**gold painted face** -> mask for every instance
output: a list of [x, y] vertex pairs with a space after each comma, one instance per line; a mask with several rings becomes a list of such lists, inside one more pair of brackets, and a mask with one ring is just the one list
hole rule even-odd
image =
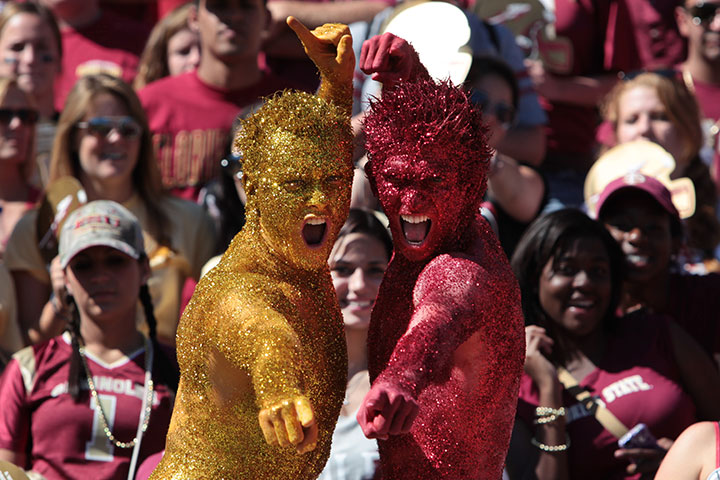
[[348, 117], [336, 106], [304, 92], [287, 92], [271, 98], [262, 108], [244, 122], [235, 139], [235, 147], [243, 154], [246, 189], [248, 194], [247, 217], [250, 228], [258, 228], [258, 233], [274, 255], [295, 267], [310, 270], [324, 268], [337, 235], [348, 214], [352, 175], [351, 151], [352, 143]]
[[352, 171], [344, 156], [344, 149], [338, 147], [336, 143], [299, 137], [284, 131], [278, 131], [272, 137], [272, 154], [266, 170], [257, 181], [256, 205], [260, 213], [261, 233], [265, 241], [275, 252], [291, 263], [303, 269], [314, 269], [325, 264], [340, 228], [348, 214]]

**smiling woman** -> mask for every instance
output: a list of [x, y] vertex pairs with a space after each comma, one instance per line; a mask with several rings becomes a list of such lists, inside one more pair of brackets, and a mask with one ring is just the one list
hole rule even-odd
[[687, 275], [677, 268], [675, 257], [683, 248], [683, 225], [671, 193], [658, 181], [646, 175], [630, 174], [610, 182], [601, 193], [597, 205], [599, 218], [606, 226], [623, 250], [627, 271], [620, 308], [624, 313], [643, 307], [656, 313], [667, 314], [695, 339], [717, 362], [720, 358], [720, 331], [714, 314], [720, 306], [717, 293], [720, 286], [720, 275], [713, 273], [705, 275]]
[[[672, 440], [697, 418], [715, 418], [719, 415], [720, 379], [711, 362], [694, 340], [667, 318], [640, 310], [623, 319], [615, 316], [622, 288], [624, 257], [617, 243], [602, 225], [576, 210], [560, 210], [540, 218], [531, 225], [517, 247], [512, 262], [522, 293], [523, 309], [527, 323], [525, 372], [521, 383], [518, 413], [508, 458], [508, 471], [512, 479], [534, 474], [541, 480], [563, 478], [604, 479], [639, 478], [639, 472], [653, 473]], [[559, 381], [561, 371], [566, 372], [590, 395], [594, 397], [628, 429], [643, 422], [658, 439], [659, 448], [619, 449], [615, 432], [597, 412], [594, 401], [580, 404], [567, 380]]]
[[[106, 75], [84, 76], [69, 94], [67, 105], [59, 119], [51, 162], [50, 183], [69, 175], [79, 180], [89, 200], [106, 199], [121, 203], [138, 217], [145, 232], [145, 245], [153, 270], [149, 283], [151, 295], [155, 304], [159, 323], [158, 334], [165, 343], [174, 344], [175, 332], [180, 313], [180, 292], [187, 277], [198, 278], [201, 267], [211, 255], [214, 247], [214, 229], [209, 218], [198, 205], [172, 197], [163, 192], [145, 114], [134, 91], [119, 79]], [[37, 211], [32, 211], [21, 220], [8, 245], [13, 258], [6, 263], [16, 282], [20, 322], [28, 341], [35, 342], [52, 337], [64, 329], [67, 306], [63, 275], [55, 261], [48, 272], [36, 242], [45, 233], [36, 231]], [[55, 299], [48, 302], [52, 290]]]
[[[114, 202], [102, 200], [83, 205], [69, 217], [60, 234], [59, 266], [63, 269], [71, 307], [69, 332], [18, 352], [8, 366], [0, 388], [0, 460], [9, 461], [48, 479], [73, 478], [111, 479], [134, 478], [135, 467], [145, 458], [163, 447], [178, 379], [176, 367], [160, 348], [156, 338], [155, 319], [146, 283], [151, 270], [143, 246], [142, 230], [136, 218], [126, 209]], [[142, 303], [150, 333], [146, 339], [136, 328], [136, 311], [138, 303]]]
[[348, 354], [348, 371], [345, 398], [336, 429], [333, 435], [332, 447], [328, 461], [318, 480], [359, 480], [372, 478], [375, 472], [378, 455], [376, 441], [365, 438], [355, 416], [365, 395], [370, 387], [367, 365], [367, 337], [371, 312], [392, 252], [392, 243], [389, 233], [381, 220], [382, 214], [365, 210], [351, 209], [348, 218], [340, 232], [329, 259], [329, 264], [337, 298], [342, 313]]

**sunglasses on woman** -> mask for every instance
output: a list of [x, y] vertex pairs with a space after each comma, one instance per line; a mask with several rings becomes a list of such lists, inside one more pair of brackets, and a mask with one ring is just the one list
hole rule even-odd
[[100, 137], [108, 137], [112, 131], [116, 131], [121, 136], [128, 139], [133, 139], [139, 137], [142, 132], [142, 127], [132, 118], [127, 116], [125, 117], [94, 117], [87, 121], [77, 123], [78, 128], [86, 130], [90, 134]]
[[480, 90], [473, 89], [470, 98], [472, 102], [481, 107], [483, 114], [494, 114], [498, 121], [504, 128], [508, 129], [513, 125], [515, 114], [515, 110], [512, 106], [502, 102], [492, 103], [487, 93]]
[[720, 4], [700, 2], [688, 8], [684, 8], [695, 25], [703, 25], [705, 26], [712, 22], [716, 17], [718, 8], [720, 8]]
[[28, 125], [33, 125], [38, 122], [39, 116], [38, 111], [32, 109], [24, 108], [18, 109], [0, 108], [0, 124], [9, 125], [15, 117], [23, 124]]

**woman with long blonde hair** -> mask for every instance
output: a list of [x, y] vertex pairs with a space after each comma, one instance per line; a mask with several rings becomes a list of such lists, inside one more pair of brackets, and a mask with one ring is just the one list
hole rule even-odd
[[[78, 179], [89, 200], [112, 200], [122, 204], [137, 216], [143, 229], [146, 249], [153, 272], [148, 283], [158, 319], [158, 339], [173, 345], [175, 330], [180, 313], [180, 297], [183, 284], [188, 277], [198, 278], [202, 265], [212, 254], [214, 243], [214, 230], [210, 219], [198, 205], [172, 197], [162, 191], [146, 117], [137, 97], [131, 87], [115, 77], [101, 74], [81, 78], [71, 92], [59, 121], [50, 165], [50, 184], [67, 175]], [[13, 275], [17, 291], [20, 323], [27, 340], [32, 343], [54, 336], [65, 327], [67, 314], [63, 274], [55, 258], [48, 267], [38, 249], [37, 212], [33, 211], [21, 220], [8, 245], [8, 253], [12, 248], [12, 259], [7, 264]]]

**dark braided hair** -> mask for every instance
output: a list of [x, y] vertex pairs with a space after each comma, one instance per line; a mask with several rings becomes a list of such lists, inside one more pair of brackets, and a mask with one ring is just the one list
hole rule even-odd
[[81, 337], [80, 328], [80, 317], [78, 308], [73, 297], [68, 294], [67, 301], [70, 311], [70, 315], [68, 325], [68, 330], [71, 336], [71, 340], [72, 354], [70, 360], [68, 379], [68, 392], [76, 403], [79, 399], [80, 393], [80, 384], [85, 378], [85, 373], [82, 365], [82, 361], [80, 351], [80, 341]]
[[[178, 391], [179, 373], [175, 364], [161, 347], [156, 337], [156, 331], [157, 323], [154, 314], [154, 308], [147, 284], [140, 286], [139, 297], [147, 323], [150, 337], [155, 354], [152, 369], [158, 373], [157, 383], [163, 383], [174, 392]], [[79, 310], [72, 296], [68, 296], [67, 302], [70, 306], [71, 315], [69, 319], [68, 328], [71, 338], [72, 354], [70, 360], [68, 379], [68, 391], [75, 402], [79, 401], [81, 382], [86, 380], [80, 352], [80, 343], [81, 339]]]
[[156, 335], [156, 330], [157, 324], [154, 312], [152, 301], [147, 284], [143, 284], [140, 289], [139, 296], [143, 309], [148, 327], [149, 335], [155, 353], [154, 362], [157, 366], [157, 372], [163, 381], [173, 392], [177, 391], [179, 380], [179, 373], [177, 368], [173, 361], [168, 357], [165, 351], [161, 348]]

